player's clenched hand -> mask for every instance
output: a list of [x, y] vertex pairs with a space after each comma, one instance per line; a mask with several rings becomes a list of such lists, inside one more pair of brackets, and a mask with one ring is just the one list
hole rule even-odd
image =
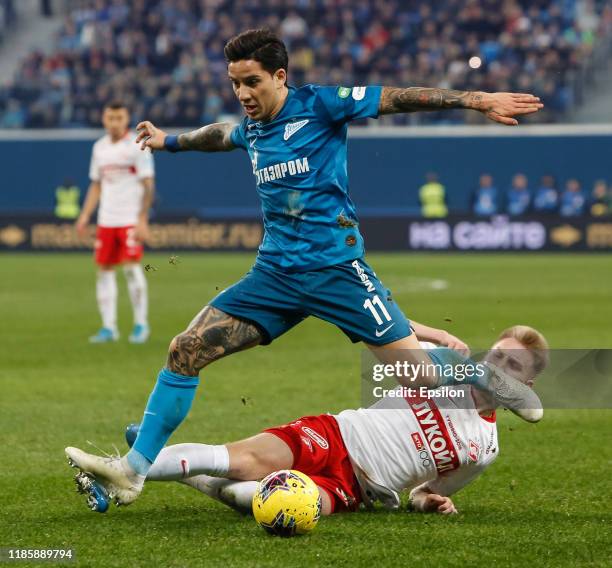
[[152, 150], [164, 150], [164, 144], [167, 133], [156, 127], [150, 121], [142, 121], [136, 127], [138, 134], [135, 142], [141, 144], [141, 150], [148, 148]]
[[431, 493], [427, 495], [425, 499], [425, 503], [424, 507], [426, 511], [431, 512], [435, 512], [446, 515], [451, 514], [456, 514], [457, 511], [451, 499], [447, 497]]
[[81, 237], [85, 236], [87, 229], [88, 223], [89, 225], [88, 219], [81, 217], [79, 217], [75, 224], [75, 228], [78, 236]]
[[544, 107], [539, 98], [531, 94], [521, 93], [508, 93], [504, 92], [492, 93], [479, 92], [473, 94], [472, 101], [473, 108], [481, 112], [491, 120], [505, 125], [514, 126], [518, 125], [518, 120], [513, 117], [535, 113]]
[[149, 225], [147, 220], [142, 220], [137, 223], [135, 230], [135, 237], [139, 242], [143, 243], [147, 243], [149, 239], [150, 235], [149, 230]]
[[470, 355], [470, 350], [467, 344], [458, 338], [449, 333], [444, 331], [440, 340], [439, 345], [452, 349], [460, 353], [466, 357]]

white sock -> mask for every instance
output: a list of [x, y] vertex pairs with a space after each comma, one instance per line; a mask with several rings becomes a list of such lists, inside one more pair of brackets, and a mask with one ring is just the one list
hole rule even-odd
[[222, 477], [229, 472], [229, 454], [226, 447], [222, 445], [212, 445], [188, 443], [169, 446], [163, 449], [157, 457], [147, 474], [147, 481], [162, 481], [181, 480], [199, 474], [205, 474]]
[[124, 273], [126, 277], [128, 290], [133, 310], [135, 325], [148, 325], [148, 294], [147, 281], [143, 270], [141, 264], [130, 264], [124, 266]]
[[103, 327], [113, 330], [117, 330], [117, 284], [115, 270], [99, 270], [97, 275], [96, 290], [96, 294], [98, 305]]
[[204, 474], [200, 474], [192, 477], [181, 480], [181, 482], [192, 487], [214, 499], [242, 513], [252, 513], [252, 500], [259, 484], [259, 481], [242, 481], [213, 477]]

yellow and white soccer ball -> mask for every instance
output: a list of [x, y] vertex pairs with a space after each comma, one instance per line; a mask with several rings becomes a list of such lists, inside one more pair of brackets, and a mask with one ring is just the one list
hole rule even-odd
[[253, 498], [252, 505], [254, 517], [258, 524], [271, 534], [285, 537], [308, 533], [314, 529], [317, 524], [321, 511], [321, 499], [318, 488], [314, 482], [305, 474], [295, 470], [280, 470], [270, 474], [261, 481]]

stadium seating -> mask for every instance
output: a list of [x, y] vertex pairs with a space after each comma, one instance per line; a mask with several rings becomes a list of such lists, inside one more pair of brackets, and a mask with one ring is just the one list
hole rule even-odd
[[5, 40], [7, 32], [8, 32], [15, 21], [15, 9], [13, 0], [0, 0], [0, 47]]
[[[441, 0], [429, 5], [411, 0], [83, 0], [75, 2], [58, 35], [55, 51], [51, 54], [31, 53], [24, 61], [13, 80], [0, 89], [0, 127], [98, 127], [101, 104], [111, 98], [122, 98], [132, 107], [136, 120], [145, 117], [161, 125], [191, 126], [216, 120], [220, 116], [240, 112], [226, 75], [222, 46], [229, 37], [247, 28], [266, 26], [279, 31], [291, 50], [290, 82], [294, 83], [424, 85], [458, 89], [513, 90], [538, 93], [544, 100], [547, 108], [532, 120], [548, 122], [560, 121], [574, 105], [579, 73], [587, 65], [599, 40], [612, 34], [612, 3], [608, 0]], [[479, 121], [478, 115], [454, 112], [385, 117], [385, 123], [423, 123]], [[484, 63], [479, 69], [471, 69], [466, 61], [477, 54]]]

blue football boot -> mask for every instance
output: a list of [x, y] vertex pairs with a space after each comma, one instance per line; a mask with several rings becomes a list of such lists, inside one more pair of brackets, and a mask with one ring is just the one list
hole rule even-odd
[[74, 478], [77, 486], [77, 492], [87, 495], [87, 506], [93, 511], [101, 513], [105, 513], [109, 507], [110, 499], [106, 490], [93, 478], [83, 472], [79, 472]]
[[148, 325], [135, 324], [133, 329], [128, 339], [129, 342], [135, 344], [141, 344], [145, 343], [148, 339], [150, 334], [150, 329]]
[[134, 444], [140, 429], [140, 423], [130, 423], [126, 428], [125, 435], [125, 439], [127, 444], [130, 449], [133, 445]]
[[117, 331], [107, 328], [102, 327], [95, 335], [89, 337], [89, 343], [96, 344], [114, 342], [119, 339], [119, 335]]

